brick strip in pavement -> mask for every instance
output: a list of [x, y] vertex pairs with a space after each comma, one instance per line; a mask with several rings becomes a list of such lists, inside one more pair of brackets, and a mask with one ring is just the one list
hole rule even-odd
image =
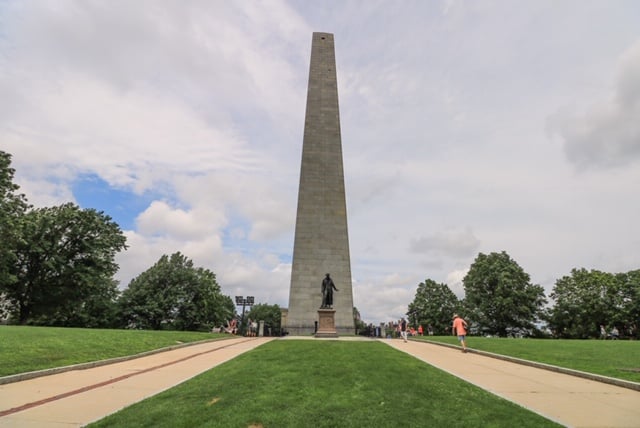
[[0, 385], [0, 427], [24, 428], [33, 427], [79, 427], [100, 419], [125, 407], [161, 392], [273, 339], [269, 338], [235, 338], [224, 340], [207, 342], [107, 365], [81, 370], [74, 370], [8, 384]]

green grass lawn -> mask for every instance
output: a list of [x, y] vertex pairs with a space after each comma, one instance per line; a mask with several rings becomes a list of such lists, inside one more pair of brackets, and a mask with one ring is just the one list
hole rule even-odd
[[535, 427], [558, 426], [540, 416], [467, 383], [379, 342], [367, 342], [288, 340], [270, 342], [160, 394], [133, 405], [96, 423], [90, 427], [355, 427]]
[[[94, 426], [148, 426], [189, 427], [195, 426], [252, 427], [344, 426], [363, 427], [481, 426], [486, 427], [555, 426], [552, 422], [486, 392], [376, 341], [355, 342], [286, 340], [268, 343], [161, 394], [139, 403], [98, 422]], [[230, 336], [206, 333], [162, 331], [105, 330], [34, 327], [0, 326], [0, 376], [139, 353], [182, 343]], [[468, 337], [468, 344], [472, 348], [639, 382], [640, 375], [632, 370], [640, 368], [640, 341], [550, 340]], [[457, 345], [456, 337], [423, 338]]]
[[[640, 341], [619, 340], [615, 341], [607, 340], [574, 340], [528, 339], [491, 338], [467, 336], [467, 344], [470, 348], [558, 366], [582, 371], [636, 382], [640, 382]], [[430, 340], [452, 344], [458, 344], [457, 338], [453, 336], [425, 336], [414, 338], [418, 340]]]
[[4, 376], [38, 370], [125, 356], [188, 342], [198, 341], [207, 339], [228, 337], [228, 335], [194, 332], [162, 331], [86, 329], [18, 326], [0, 326], [0, 376]]

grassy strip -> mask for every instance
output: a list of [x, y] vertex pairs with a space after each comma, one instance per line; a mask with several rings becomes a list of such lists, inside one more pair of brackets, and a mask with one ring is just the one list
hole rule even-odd
[[[490, 338], [469, 336], [466, 343], [470, 348], [558, 366], [635, 382], [640, 382], [640, 341], [567, 340]], [[452, 344], [458, 344], [457, 338], [452, 336], [428, 336], [415, 338], [437, 341]]]
[[170, 390], [131, 406], [90, 426], [93, 427], [274, 427], [407, 427], [430, 426], [465, 427], [473, 426], [494, 427], [535, 427], [558, 426], [544, 418], [432, 367], [418, 360], [378, 342], [302, 341], [289, 340], [271, 342], [238, 357]]
[[38, 370], [131, 355], [178, 344], [228, 336], [208, 333], [194, 332], [125, 330], [110, 330], [63, 328], [14, 326], [0, 326], [0, 376], [4, 376]]

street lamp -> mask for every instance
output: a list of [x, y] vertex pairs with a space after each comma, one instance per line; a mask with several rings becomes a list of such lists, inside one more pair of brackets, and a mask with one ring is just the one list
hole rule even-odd
[[242, 296], [235, 296], [236, 305], [240, 306], [241, 304], [242, 306], [241, 327], [241, 335], [244, 336], [245, 332], [244, 318], [246, 305], [247, 306], [251, 307], [254, 303], [254, 296], [247, 296], [246, 299]]

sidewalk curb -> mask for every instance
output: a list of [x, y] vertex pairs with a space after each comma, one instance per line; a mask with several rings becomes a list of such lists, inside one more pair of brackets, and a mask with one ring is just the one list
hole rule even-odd
[[[547, 370], [583, 378], [594, 381], [605, 383], [638, 391], [640, 391], [640, 383], [590, 373], [532, 361], [474, 349], [467, 348], [468, 352], [497, 359]], [[415, 342], [423, 342], [435, 345], [443, 346], [455, 349], [460, 349], [460, 345], [455, 345], [429, 340], [412, 340]]]

